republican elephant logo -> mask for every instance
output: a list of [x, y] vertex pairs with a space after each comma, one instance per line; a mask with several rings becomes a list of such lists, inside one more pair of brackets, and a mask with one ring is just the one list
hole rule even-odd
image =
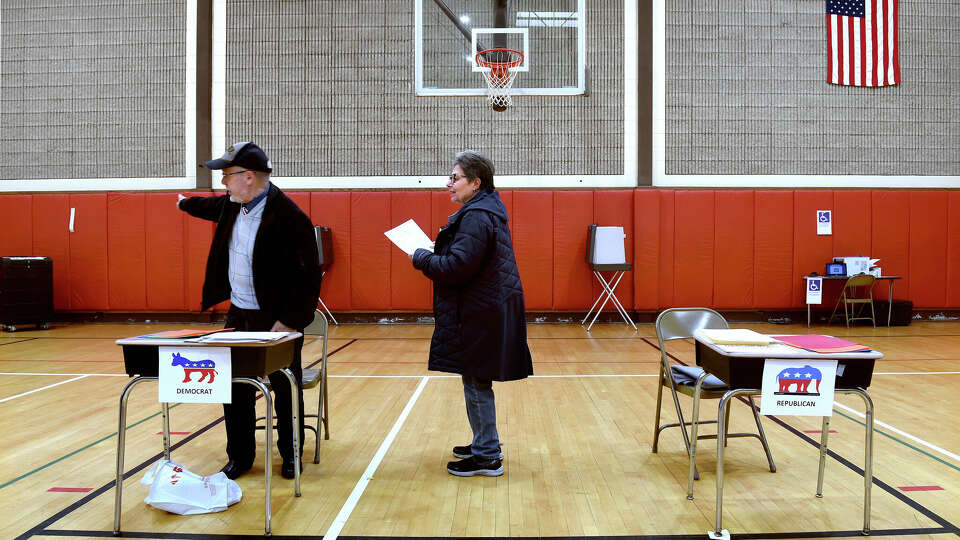
[[[820, 395], [819, 390], [820, 383], [823, 377], [821, 371], [808, 365], [806, 365], [801, 368], [795, 367], [789, 367], [782, 370], [778, 373], [777, 378], [779, 385], [779, 391], [774, 393], [778, 395], [787, 394]], [[812, 381], [816, 381], [815, 390], [811, 391], [810, 386]], [[794, 387], [793, 391], [790, 390], [791, 386]]]
[[191, 382], [191, 377], [194, 372], [199, 372], [202, 376], [195, 382], [202, 382], [206, 377], [208, 384], [213, 383], [215, 375], [219, 373], [215, 370], [215, 362], [211, 360], [207, 359], [195, 362], [188, 359], [175, 352], [173, 355], [172, 366], [182, 366], [184, 371], [184, 376], [183, 383]]

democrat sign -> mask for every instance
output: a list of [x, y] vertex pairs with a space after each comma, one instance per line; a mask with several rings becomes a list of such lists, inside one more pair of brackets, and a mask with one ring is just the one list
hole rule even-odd
[[230, 347], [187, 347], [165, 346], [159, 348], [159, 401], [167, 403], [230, 403], [232, 399], [231, 392], [232, 372]]

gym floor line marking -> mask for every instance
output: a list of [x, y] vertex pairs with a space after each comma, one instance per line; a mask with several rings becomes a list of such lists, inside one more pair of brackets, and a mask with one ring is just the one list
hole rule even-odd
[[939, 486], [929, 485], [931, 486], [901, 486], [898, 488], [902, 491], [940, 491], [945, 489]]
[[[921, 504], [902, 493], [873, 474], [871, 488], [874, 485], [942, 527], [955, 534], [960, 534], [960, 528]], [[820, 442], [804, 434], [800, 430], [774, 415], [765, 416], [772, 421], [814, 447], [820, 449]], [[856, 465], [847, 458], [828, 448], [825, 453], [830, 457], [862, 477], [866, 477], [864, 469]], [[737, 534], [738, 538], [774, 538], [777, 536], [747, 535]], [[856, 423], [864, 425], [855, 419], [838, 412], [838, 414]], [[870, 535], [880, 534], [876, 531], [871, 531]], [[736, 398], [742, 402], [746, 401], [741, 397]]]
[[[954, 460], [960, 463], [960, 456], [901, 430], [891, 425], [878, 420], [874, 416], [874, 425], [882, 427], [930, 449]], [[854, 409], [839, 403], [833, 403], [836, 408], [844, 410], [861, 418], [866, 419], [865, 414]], [[950, 465], [956, 470], [960, 470], [957, 466]], [[874, 429], [882, 434], [882, 431]]]
[[[117, 432], [114, 432], [101, 438], [71, 452], [45, 464], [38, 467], [0, 485], [0, 490], [14, 483], [71, 457], [87, 449], [97, 445], [113, 437], [117, 436]], [[127, 426], [128, 431], [136, 426], [162, 414], [161, 412], [157, 412], [134, 423]], [[180, 404], [171, 404], [171, 409]]]
[[52, 388], [58, 386], [82, 379], [87, 377], [89, 375], [82, 375], [66, 380], [67, 381], [62, 381], [49, 385], [12, 396], [6, 398], [0, 399], [0, 403], [2, 403], [21, 397]]
[[351, 515], [363, 493], [406, 420], [431, 376], [424, 376], [411, 396], [407, 403], [360, 478], [328, 529], [324, 536], [324, 540], [333, 540], [337, 538]]
[[[844, 530], [842, 531], [812, 531], [752, 533], [733, 533], [734, 538], [746, 540], [794, 539], [799, 538], [863, 538], [863, 532], [859, 530]], [[122, 536], [131, 538], [207, 540], [264, 539], [263, 535], [247, 535], [237, 534], [134, 532], [122, 531]], [[678, 534], [667, 534], [602, 536], [566, 536], [548, 537], [557, 540], [608, 540], [612, 538], [619, 540], [703, 540], [704, 534]], [[956, 528], [938, 527], [927, 528], [891, 529], [878, 529], [870, 531], [870, 536], [889, 536], [957, 534]], [[113, 538], [112, 531], [104, 531], [56, 529], [41, 529], [30, 535], [105, 538]], [[394, 537], [350, 535], [338, 537], [342, 540], [383, 540]], [[320, 540], [321, 536], [295, 535], [272, 535], [271, 538], [279, 539]], [[457, 537], [433, 536], [431, 537], [403, 537], [403, 540], [436, 540], [446, 538], [456, 540]], [[518, 540], [525, 537], [483, 536], [486, 540]]]
[[65, 487], [53, 487], [49, 489], [48, 488], [47, 492], [70, 493], [86, 493], [92, 490], [94, 488], [87, 488]]
[[953, 371], [945, 372], [931, 372], [916, 371], [912, 372], [874, 372], [873, 375], [960, 375], [960, 372]]

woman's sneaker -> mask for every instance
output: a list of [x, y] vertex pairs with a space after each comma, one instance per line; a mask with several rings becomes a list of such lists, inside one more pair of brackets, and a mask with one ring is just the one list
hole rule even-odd
[[[454, 457], [461, 459], [465, 459], [469, 458], [473, 456], [472, 451], [472, 445], [467, 445], [465, 446], [455, 446], [452, 452]], [[501, 460], [504, 459], [504, 455], [502, 451], [502, 446], [498, 445], [499, 454], [497, 458]]]
[[485, 476], [499, 476], [503, 474], [504, 470], [501, 460], [497, 459], [489, 461], [480, 461], [472, 455], [468, 458], [453, 462], [448, 462], [447, 466], [447, 470], [450, 474], [458, 476], [465, 477], [480, 475]]

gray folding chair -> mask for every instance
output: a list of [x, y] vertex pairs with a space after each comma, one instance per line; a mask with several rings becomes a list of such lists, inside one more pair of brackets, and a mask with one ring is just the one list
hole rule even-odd
[[[660, 432], [670, 427], [680, 427], [688, 457], [690, 453], [690, 435], [686, 430], [693, 423], [685, 421], [678, 396], [681, 393], [693, 397], [695, 385], [699, 375], [703, 372], [702, 368], [672, 362], [664, 343], [676, 339], [691, 339], [697, 329], [708, 328], [727, 329], [729, 325], [722, 315], [711, 309], [705, 308], [671, 308], [660, 313], [655, 324], [661, 356], [655, 423], [655, 431], [652, 446], [652, 452], [657, 454]], [[725, 437], [758, 437], [766, 454], [771, 472], [775, 472], [776, 468], [761, 424], [758, 410], [753, 396], [749, 396], [749, 402], [757, 428], [757, 433], [728, 433]], [[728, 389], [725, 382], [709, 374], [702, 386], [701, 399], [720, 399]], [[664, 387], [669, 387], [679, 422], [660, 425], [662, 395]], [[697, 439], [717, 439], [717, 434], [697, 435]], [[697, 425], [718, 423], [714, 420], [698, 420]], [[724, 430], [728, 432], [730, 415], [727, 414]], [[695, 471], [695, 478], [699, 479], [699, 473]]]
[[[314, 464], [319, 463], [320, 434], [322, 429], [324, 439], [329, 440], [329, 428], [328, 424], [329, 416], [327, 377], [327, 364], [328, 322], [322, 311], [318, 309], [315, 313], [315, 319], [304, 331], [305, 335], [317, 335], [322, 337], [322, 352], [319, 362], [320, 368], [303, 368], [302, 389], [306, 390], [320, 386], [317, 414], [303, 413], [305, 429], [313, 431], [315, 438]], [[265, 417], [258, 417], [256, 429], [265, 429], [261, 422], [265, 421]], [[311, 425], [307, 422], [307, 418], [317, 418], [316, 425]], [[267, 379], [264, 383], [270, 389], [270, 383]]]

